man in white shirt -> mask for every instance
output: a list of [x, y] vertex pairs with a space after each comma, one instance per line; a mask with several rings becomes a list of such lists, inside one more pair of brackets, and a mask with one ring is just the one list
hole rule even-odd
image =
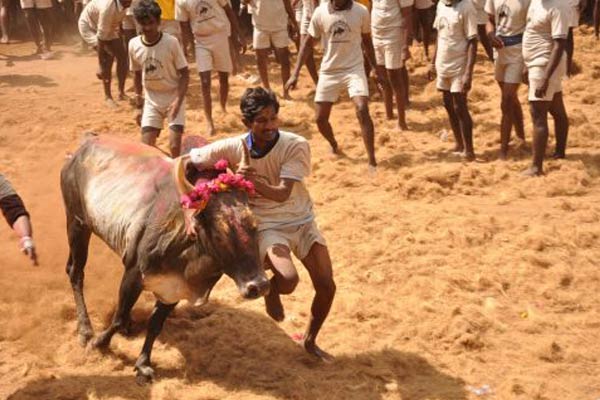
[[279, 122], [278, 118], [279, 104], [274, 94], [262, 88], [246, 89], [240, 107], [244, 123], [250, 131], [246, 134], [218, 141], [200, 148], [191, 150], [189, 159], [200, 170], [210, 168], [221, 159], [227, 160], [230, 166], [239, 165], [244, 151], [248, 152], [249, 165], [237, 170], [254, 183], [257, 195], [250, 198], [250, 207], [257, 220], [259, 254], [267, 269], [272, 271], [273, 276], [270, 282], [270, 292], [265, 298], [267, 313], [277, 321], [282, 321], [285, 316], [280, 294], [292, 294], [298, 283], [299, 277], [291, 258], [291, 252], [301, 261], [308, 271], [315, 290], [308, 327], [303, 339], [304, 348], [308, 353], [327, 361], [332, 358], [315, 344], [318, 333], [329, 312], [336, 291], [330, 258], [326, 242], [316, 225], [312, 201], [303, 180], [310, 174], [311, 165], [309, 144], [304, 138], [278, 129]]
[[527, 22], [523, 40], [523, 54], [525, 63], [528, 69], [529, 87], [529, 98], [534, 127], [533, 148], [533, 161], [531, 166], [523, 173], [528, 176], [543, 175], [543, 162], [549, 133], [548, 124], [548, 112], [553, 116], [555, 124], [556, 147], [553, 158], [565, 158], [569, 123], [562, 95], [562, 80], [566, 73], [566, 59], [565, 50], [569, 27], [570, 8], [566, 0], [532, 0], [527, 15]]
[[290, 55], [288, 47], [289, 42], [288, 27], [288, 23], [291, 27], [291, 33], [295, 34], [298, 30], [294, 11], [289, 0], [242, 0], [247, 6], [252, 15], [252, 23], [254, 27], [253, 38], [253, 47], [256, 53], [257, 66], [263, 87], [270, 89], [268, 73], [268, 56], [272, 46], [275, 50], [275, 54], [278, 61], [281, 66], [281, 74], [283, 89], [283, 97], [289, 100], [289, 94], [285, 86], [290, 76]]
[[517, 137], [524, 142], [524, 128], [522, 108], [518, 96], [518, 88], [523, 79], [525, 68], [522, 51], [523, 32], [525, 31], [527, 12], [531, 0], [487, 0], [485, 10], [489, 17], [487, 28], [488, 37], [492, 45], [496, 50], [495, 65], [495, 77], [501, 89], [501, 108], [502, 112], [501, 129], [501, 145], [500, 156], [502, 160], [507, 158], [512, 127], [514, 126]]
[[473, 72], [477, 51], [477, 25], [476, 12], [470, 0], [440, 0], [437, 7], [437, 13], [434, 25], [438, 32], [438, 37], [434, 55], [430, 70], [429, 78], [433, 80], [433, 73], [437, 72], [437, 89], [443, 93], [443, 102], [448, 114], [456, 144], [453, 152], [463, 155], [467, 161], [475, 161], [475, 155], [473, 145], [472, 129], [473, 123], [468, 109], [467, 96], [471, 88]]
[[[323, 3], [314, 11], [306, 37], [302, 42], [294, 73], [286, 85], [289, 90], [296, 86], [301, 66], [306, 57], [307, 49], [312, 46], [314, 41], [323, 38], [324, 50], [315, 96], [317, 125], [320, 132], [329, 143], [334, 154], [339, 154], [339, 147], [334, 135], [329, 119], [333, 103], [337, 101], [342, 90], [346, 89], [356, 108], [356, 112], [367, 152], [369, 168], [373, 171], [377, 165], [375, 156], [373, 123], [368, 110], [368, 84], [363, 61], [363, 45], [369, 62], [374, 69], [376, 65], [370, 30], [370, 15], [366, 7], [351, 0], [333, 0]], [[377, 78], [381, 85], [385, 81], [385, 77], [378, 73]]]
[[395, 95], [398, 117], [397, 125], [399, 130], [404, 130], [408, 129], [406, 122], [405, 111], [406, 106], [404, 92], [404, 84], [401, 71], [404, 66], [404, 62], [408, 52], [408, 34], [411, 30], [413, 0], [373, 0], [371, 15], [371, 27], [375, 56], [379, 75], [387, 77], [383, 85], [384, 100], [387, 120], [393, 119], [393, 99]]
[[53, 32], [52, 21], [52, 0], [20, 0], [21, 9], [23, 10], [26, 22], [35, 44], [37, 48], [36, 54], [39, 54], [42, 59], [47, 59], [51, 58], [52, 30]]
[[[133, 10], [136, 21], [141, 28], [142, 34], [132, 39], [129, 44], [130, 67], [134, 74], [134, 86], [136, 94], [136, 105], [143, 110], [139, 119], [142, 132], [142, 141], [154, 147], [163, 125], [164, 119], [167, 118], [169, 126], [169, 140], [171, 157], [176, 157], [180, 155], [181, 139], [185, 123], [185, 96], [189, 82], [189, 75], [188, 64], [178, 39], [171, 35], [160, 31], [161, 9], [157, 2], [153, 0], [140, 0]], [[145, 94], [142, 101], [142, 89]]]
[[225, 114], [229, 88], [229, 76], [233, 70], [233, 64], [230, 49], [229, 35], [233, 29], [233, 39], [239, 43], [239, 48], [243, 47], [244, 40], [240, 34], [237, 18], [227, 0], [176, 0], [175, 18], [180, 22], [183, 34], [189, 37], [194, 37], [197, 68], [200, 76], [203, 99], [203, 105], [207, 126], [207, 136], [215, 135], [215, 129], [212, 114], [211, 75], [212, 71], [218, 71], [220, 90], [220, 103], [221, 109]]
[[126, 13], [126, 9], [131, 5], [131, 0], [93, 0], [86, 5], [79, 18], [78, 25], [80, 34], [89, 46], [97, 50], [99, 65], [99, 71], [96, 76], [102, 80], [106, 104], [112, 108], [118, 107], [112, 98], [111, 88], [112, 66], [116, 57], [117, 64], [117, 72], [119, 95], [119, 100], [128, 100], [125, 91], [125, 84], [128, 66], [127, 53], [120, 35], [120, 25]]
[[414, 30], [415, 34], [421, 27], [421, 39], [423, 43], [424, 51], [427, 60], [429, 60], [429, 47], [433, 21], [435, 13], [435, 3], [431, 0], [415, 0], [414, 7], [415, 8], [414, 15]]

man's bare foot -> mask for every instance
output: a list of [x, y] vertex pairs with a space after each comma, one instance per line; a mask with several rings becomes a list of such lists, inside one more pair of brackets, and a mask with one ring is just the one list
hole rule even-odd
[[214, 136], [216, 132], [214, 125], [212, 121], [207, 121], [207, 131], [206, 129], [207, 136]]
[[397, 127], [399, 131], [404, 131], [409, 129], [407, 123], [404, 121], [398, 121]]
[[476, 157], [474, 153], [472, 152], [465, 152], [464, 155], [465, 160], [468, 162], [470, 162], [475, 161]]
[[534, 177], [543, 175], [543, 171], [535, 166], [533, 165], [529, 167], [529, 168], [522, 172], [522, 175], [528, 177]]
[[290, 96], [288, 91], [284, 91], [283, 94], [283, 99], [287, 100], [291, 100], [292, 99], [291, 96]]
[[369, 164], [368, 167], [368, 174], [370, 178], [373, 178], [377, 176], [377, 167], [378, 166]]
[[113, 109], [117, 109], [119, 107], [117, 103], [111, 98], [107, 98], [105, 99], [105, 103], [109, 108]]
[[335, 360], [333, 356], [319, 348], [314, 341], [309, 341], [304, 339], [302, 344], [305, 350], [310, 354], [316, 357], [322, 361], [326, 363], [331, 363]]
[[41, 55], [40, 53], [40, 58], [43, 60], [49, 60], [53, 58], [54, 54], [50, 51], [44, 51]]
[[130, 100], [128, 96], [123, 92], [121, 92], [120, 94], [119, 92], [118, 99], [120, 101], [128, 101]]
[[552, 156], [553, 159], [564, 159], [566, 158], [566, 154], [561, 152], [557, 152], [555, 151]]
[[267, 314], [276, 321], [280, 322], [284, 320], [285, 316], [284, 310], [279, 294], [274, 290], [270, 290], [268, 294], [264, 297], [265, 299], [265, 303]]
[[220, 104], [221, 110], [221, 111], [223, 114], [227, 114], [226, 104]]
[[507, 151], [503, 151], [501, 150], [499, 154], [499, 158], [500, 160], [505, 161], [508, 159], [508, 153]]
[[35, 54], [38, 55], [40, 55], [44, 53], [44, 49], [43, 46], [37, 46]]
[[9, 39], [8, 36], [2, 36], [0, 39], [0, 43], [3, 44], [7, 44], [9, 43]]

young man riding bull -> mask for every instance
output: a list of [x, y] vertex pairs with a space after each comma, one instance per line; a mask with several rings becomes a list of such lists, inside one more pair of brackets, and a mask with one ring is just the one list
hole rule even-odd
[[246, 178], [254, 183], [257, 196], [250, 199], [251, 208], [258, 220], [259, 250], [266, 269], [270, 269], [273, 274], [270, 292], [265, 298], [267, 313], [278, 322], [284, 320], [284, 310], [279, 295], [292, 293], [299, 281], [298, 274], [292, 262], [291, 253], [295, 255], [308, 270], [316, 292], [312, 305], [309, 325], [303, 339], [305, 351], [327, 361], [332, 357], [317, 346], [316, 337], [329, 312], [336, 290], [333, 278], [331, 261], [325, 240], [317, 228], [312, 201], [303, 181], [309, 174], [311, 165], [309, 144], [303, 137], [280, 130], [278, 116], [279, 104], [274, 93], [261, 88], [246, 89], [241, 101], [241, 114], [249, 132], [242, 135], [218, 141], [204, 147], [193, 149], [190, 153], [191, 162], [199, 169], [211, 168], [219, 159], [225, 159], [233, 166], [239, 163], [245, 151], [249, 151], [249, 165], [239, 170]]

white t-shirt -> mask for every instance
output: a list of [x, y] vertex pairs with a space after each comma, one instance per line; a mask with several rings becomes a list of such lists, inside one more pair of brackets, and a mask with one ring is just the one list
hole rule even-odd
[[570, 7], [566, 0], [532, 0], [527, 15], [527, 23], [523, 39], [523, 56], [527, 67], [532, 67], [536, 66], [543, 67], [547, 65], [549, 61], [553, 46], [553, 39], [567, 39], [569, 27]]
[[122, 6], [118, 0], [91, 0], [85, 7], [81, 14], [79, 19], [86, 21], [88, 25], [97, 32], [97, 39], [105, 41], [114, 40], [120, 38], [120, 25], [126, 14], [126, 9]]
[[414, 4], [416, 9], [428, 9], [434, 6], [434, 2], [431, 0], [415, 0], [415, 2]]
[[[271, 185], [278, 185], [283, 178], [295, 180], [289, 199], [284, 202], [277, 202], [258, 195], [250, 199], [250, 206], [258, 221], [258, 230], [263, 231], [267, 229], [301, 225], [314, 220], [313, 206], [312, 201], [303, 181], [310, 173], [311, 164], [309, 143], [303, 138], [293, 133], [280, 131], [278, 141], [266, 155], [260, 158], [251, 158], [250, 166], [256, 169], [258, 177]], [[212, 168], [215, 163], [221, 159], [226, 159], [232, 168], [238, 165], [243, 153], [242, 140], [246, 140], [248, 133], [217, 141], [203, 147], [191, 150], [190, 155], [191, 160], [198, 169]]]
[[[496, 25], [496, 35], [507, 37], [523, 34], [526, 24], [528, 8], [531, 0], [486, 0], [485, 10], [487, 14], [493, 15]], [[523, 63], [522, 48], [522, 44], [520, 43], [499, 49], [495, 49], [496, 57], [496, 62], [501, 65], [515, 63]]]
[[401, 13], [401, 9], [407, 7], [413, 7], [414, 0], [372, 0], [371, 22], [372, 36], [377, 39], [391, 41], [395, 41], [400, 40], [398, 33], [399, 28], [402, 27], [404, 22]]
[[370, 16], [366, 7], [356, 2], [352, 2], [350, 8], [343, 10], [334, 10], [331, 3], [323, 3], [315, 9], [307, 32], [315, 39], [323, 38], [323, 58], [321, 63], [320, 72], [325, 73], [333, 73], [353, 70], [363, 65], [362, 44], [362, 34], [370, 33]]
[[225, 12], [224, 7], [229, 4], [227, 0], [176, 0], [175, 5], [175, 20], [185, 22], [189, 21], [195, 37], [200, 38], [208, 36], [212, 36], [219, 33], [228, 33], [230, 28], [229, 21]]
[[129, 42], [130, 69], [133, 71], [142, 71], [142, 79], [145, 92], [145, 100], [161, 108], [168, 107], [176, 98], [180, 79], [178, 71], [179, 70], [188, 66], [187, 62], [182, 49], [177, 39], [167, 33], [162, 33], [162, 36], [156, 44], [150, 46], [144, 43], [141, 35], [134, 38]]
[[283, 30], [287, 30], [288, 15], [283, 0], [251, 0], [248, 7], [252, 17], [252, 23], [255, 28], [262, 32], [278, 32]]
[[435, 62], [437, 74], [441, 77], [453, 77], [463, 72], [467, 62], [467, 52], [468, 42], [477, 37], [477, 25], [476, 12], [470, 0], [463, 0], [451, 6], [447, 6], [441, 1], [438, 3], [436, 16], [434, 23], [434, 27], [438, 30], [438, 36]]

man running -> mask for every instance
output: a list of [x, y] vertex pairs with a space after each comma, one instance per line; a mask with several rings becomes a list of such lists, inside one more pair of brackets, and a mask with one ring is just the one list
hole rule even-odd
[[[369, 113], [368, 102], [369, 95], [367, 78], [364, 69], [362, 45], [371, 67], [375, 68], [376, 64], [370, 31], [370, 15], [366, 7], [351, 0], [332, 0], [317, 7], [313, 14], [308, 31], [308, 34], [302, 42], [294, 72], [286, 86], [287, 90], [295, 88], [298, 80], [300, 69], [306, 58], [308, 48], [313, 46], [313, 41], [323, 37], [324, 41], [324, 51], [315, 96], [317, 125], [320, 132], [329, 143], [334, 154], [338, 154], [340, 150], [329, 121], [333, 103], [338, 100], [340, 92], [345, 88], [354, 103], [368, 157], [369, 170], [374, 170], [377, 164], [375, 156], [373, 123]], [[377, 73], [378, 83], [383, 84], [385, 77]]]
[[[170, 151], [173, 158], [179, 156], [181, 147], [181, 137], [184, 130], [185, 118], [185, 95], [187, 91], [189, 80], [189, 74], [188, 65], [179, 42], [175, 37], [160, 31], [161, 10], [158, 4], [153, 0], [139, 0], [134, 9], [134, 16], [143, 33], [131, 40], [129, 46], [130, 68], [135, 73], [134, 84], [136, 95], [136, 105], [143, 109], [140, 122], [142, 133], [142, 142], [154, 146], [162, 128], [164, 119], [168, 118]], [[142, 87], [145, 95], [142, 100]]]
[[227, 0], [176, 0], [176, 18], [181, 24], [182, 29], [189, 38], [193, 35], [195, 43], [197, 69], [200, 75], [204, 113], [207, 125], [206, 131], [208, 136], [215, 135], [215, 129], [212, 114], [211, 81], [211, 74], [213, 70], [218, 71], [220, 90], [220, 104], [222, 112], [226, 113], [226, 106], [229, 90], [229, 76], [232, 72], [233, 66], [230, 49], [229, 35], [232, 28], [234, 36], [239, 43], [239, 47], [243, 47], [243, 38], [240, 34], [237, 18]]
[[495, 60], [495, 77], [501, 89], [501, 108], [502, 112], [501, 127], [501, 142], [500, 159], [507, 159], [512, 127], [514, 127], [518, 138], [524, 141], [524, 128], [522, 108], [518, 96], [518, 88], [523, 79], [523, 74], [525, 67], [522, 51], [522, 41], [525, 28], [528, 8], [531, 0], [486, 0], [485, 10], [489, 17], [487, 31], [490, 42], [497, 52]]
[[117, 64], [117, 74], [119, 95], [118, 99], [124, 101], [129, 99], [125, 93], [125, 83], [128, 69], [127, 52], [120, 35], [120, 25], [126, 14], [126, 10], [131, 4], [131, 0], [93, 0], [86, 5], [79, 18], [78, 27], [81, 35], [88, 45], [97, 51], [99, 66], [98, 78], [102, 80], [106, 104], [112, 108], [118, 107], [112, 96], [111, 89], [112, 67], [115, 57]]
[[289, 42], [288, 27], [288, 22], [291, 26], [291, 30], [293, 34], [298, 32], [298, 27], [295, 18], [295, 14], [290, 2], [290, 0], [242, 0], [247, 5], [252, 14], [252, 23], [254, 27], [253, 40], [253, 47], [256, 53], [257, 66], [262, 84], [265, 88], [270, 89], [268, 73], [268, 57], [272, 46], [275, 50], [276, 57], [281, 67], [282, 86], [284, 84], [283, 97], [289, 100], [289, 94], [285, 86], [290, 76], [290, 55], [288, 47]]
[[37, 256], [35, 246], [33, 239], [30, 217], [21, 198], [16, 192], [7, 179], [0, 173], [0, 208], [8, 224], [20, 238], [20, 248], [22, 252], [30, 258], [33, 265], [37, 265]]
[[553, 116], [555, 126], [556, 146], [553, 158], [565, 158], [569, 123], [562, 95], [562, 80], [567, 71], [565, 50], [569, 27], [570, 8], [566, 0], [532, 0], [527, 15], [527, 22], [523, 40], [523, 54], [525, 63], [528, 69], [529, 85], [529, 98], [534, 128], [533, 145], [533, 159], [531, 167], [523, 173], [528, 176], [543, 175], [543, 162], [549, 134], [548, 123], [548, 113]]
[[272, 274], [269, 294], [265, 297], [266, 311], [275, 321], [282, 321], [285, 315], [280, 296], [293, 293], [299, 281], [298, 274], [291, 257], [292, 252], [308, 270], [315, 292], [310, 312], [309, 324], [303, 339], [303, 346], [308, 353], [326, 361], [333, 358], [316, 345], [317, 336], [330, 310], [336, 290], [330, 257], [326, 242], [316, 225], [312, 201], [303, 180], [310, 174], [311, 164], [309, 144], [305, 139], [292, 133], [280, 131], [278, 118], [279, 104], [274, 94], [262, 88], [246, 89], [242, 97], [240, 106], [243, 122], [250, 131], [242, 135], [218, 141], [190, 152], [191, 162], [200, 169], [210, 168], [221, 159], [227, 160], [232, 167], [240, 162], [244, 151], [249, 151], [249, 165], [238, 171], [254, 183], [257, 196], [250, 199], [250, 206], [258, 221], [259, 255]]
[[398, 119], [397, 124], [399, 131], [408, 129], [405, 113], [406, 108], [404, 90], [404, 84], [401, 71], [404, 66], [404, 57], [408, 50], [407, 40], [412, 20], [412, 8], [415, 0], [374, 0], [372, 5], [371, 26], [376, 65], [378, 75], [387, 77], [382, 85], [387, 120], [393, 119], [393, 96], [396, 100]]
[[467, 95], [471, 88], [473, 72], [477, 51], [477, 26], [476, 11], [470, 0], [440, 0], [437, 7], [437, 13], [434, 25], [438, 32], [438, 38], [432, 63], [430, 69], [429, 78], [433, 80], [433, 73], [437, 71], [437, 89], [443, 93], [443, 102], [448, 114], [456, 144], [454, 149], [455, 153], [464, 155], [467, 161], [475, 161], [472, 132], [473, 124], [468, 108]]

